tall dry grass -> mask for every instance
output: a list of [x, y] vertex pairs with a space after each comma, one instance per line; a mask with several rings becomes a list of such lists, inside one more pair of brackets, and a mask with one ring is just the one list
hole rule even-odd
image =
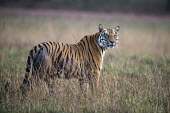
[[[4, 13], [1, 12], [0, 21], [0, 69], [0, 112], [49, 112], [53, 113], [69, 112], [145, 112], [164, 112], [166, 113], [170, 111], [170, 59], [169, 54], [170, 48], [168, 42], [170, 41], [169, 36], [170, 25], [167, 20], [162, 18], [137, 16], [130, 15], [110, 14], [81, 13], [77, 12], [67, 13], [69, 12], [59, 12], [52, 14], [40, 14], [27, 12], [26, 14], [16, 12], [15, 14], [10, 12]], [[49, 95], [47, 86], [43, 81], [39, 81], [38, 84], [33, 83], [34, 88], [25, 99], [22, 96], [19, 87], [23, 80], [26, 60], [29, 51], [32, 46], [41, 42], [54, 40], [66, 43], [74, 43], [80, 40], [85, 35], [97, 32], [97, 26], [101, 23], [108, 28], [110, 28], [120, 24], [121, 29], [119, 35], [119, 46], [120, 47], [108, 50], [105, 57], [100, 79], [98, 91], [97, 95], [92, 95], [90, 91], [87, 91], [87, 97], [79, 91], [79, 82], [75, 79], [68, 80], [60, 79], [55, 79], [54, 90], [55, 91], [53, 96]]]

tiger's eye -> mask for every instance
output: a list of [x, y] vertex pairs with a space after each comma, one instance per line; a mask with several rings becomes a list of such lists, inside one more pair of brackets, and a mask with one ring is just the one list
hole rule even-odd
[[105, 33], [103, 34], [107, 37], [109, 37], [109, 33]]

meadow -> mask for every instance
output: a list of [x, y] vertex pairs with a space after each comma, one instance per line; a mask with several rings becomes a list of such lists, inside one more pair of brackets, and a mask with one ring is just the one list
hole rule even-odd
[[[77, 113], [111, 113], [115, 112], [128, 113], [170, 113], [170, 31], [170, 18], [165, 16], [160, 16], [136, 15], [130, 14], [108, 13], [76, 12], [77, 11], [54, 11], [28, 10], [30, 11], [18, 10], [14, 11], [10, 10], [0, 11], [0, 112], [4, 113], [5, 112], [13, 113], [17, 112], [28, 113]], [[55, 78], [55, 86], [54, 84], [55, 91], [53, 96], [49, 95], [47, 86], [43, 81], [39, 81], [38, 84], [33, 84], [34, 88], [25, 99], [23, 98], [19, 89], [24, 77], [27, 56], [30, 49], [35, 45], [42, 42], [55, 40], [56, 41], [67, 43], [77, 43], [83, 36], [93, 34], [98, 32], [98, 25], [101, 24], [107, 28], [113, 28], [118, 25], [120, 26], [119, 39], [119, 44], [117, 48], [109, 49], [105, 56], [97, 94], [93, 95], [87, 90], [87, 98], [80, 92], [78, 80], [76, 79], [67, 80]]]

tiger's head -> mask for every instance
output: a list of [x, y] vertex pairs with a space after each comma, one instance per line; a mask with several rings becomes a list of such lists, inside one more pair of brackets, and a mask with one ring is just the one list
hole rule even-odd
[[99, 28], [100, 36], [99, 34], [98, 43], [102, 48], [113, 48], [117, 45], [118, 41], [118, 31], [121, 29], [119, 28], [121, 27], [117, 26], [113, 29], [104, 29], [102, 25], [100, 24], [98, 28]]

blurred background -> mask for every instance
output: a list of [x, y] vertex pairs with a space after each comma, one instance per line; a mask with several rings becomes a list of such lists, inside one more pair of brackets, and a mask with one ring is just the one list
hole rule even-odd
[[[104, 113], [121, 113], [141, 113], [150, 113], [154, 112], [167, 113], [170, 111], [170, 42], [170, 0], [0, 0], [0, 112], [12, 112], [43, 113], [49, 112], [54, 113], [71, 112], [78, 113], [86, 112], [91, 113], [97, 112]], [[90, 35], [98, 32], [98, 24], [102, 24], [104, 28], [114, 28], [118, 25], [120, 26], [118, 47], [113, 49], [109, 49], [105, 56], [99, 84], [99, 92], [95, 97], [89, 94], [89, 97], [85, 99], [80, 95], [79, 88], [79, 84], [77, 80], [66, 81], [61, 79], [56, 81], [55, 88], [55, 96], [49, 96], [46, 84], [42, 83], [37, 87], [34, 87], [34, 93], [30, 93], [29, 97], [24, 101], [20, 92], [17, 92], [24, 78], [25, 68], [28, 54], [33, 46], [46, 41], [56, 41], [66, 43], [76, 43], [86, 35]]]
[[5, 7], [11, 7], [16, 8], [20, 7], [25, 8], [32, 8], [55, 9], [80, 10], [89, 11], [93, 11], [112, 12], [127, 12], [146, 13], [166, 13], [170, 11], [170, 0], [1, 0], [1, 2], [0, 6]]
[[1, 31], [0, 38], [4, 40], [0, 42], [0, 47], [5, 47], [14, 45], [19, 46], [25, 45], [32, 46], [36, 44], [41, 42], [54, 40], [59, 41], [66, 43], [74, 43], [78, 41], [85, 35], [92, 34], [98, 31], [97, 27], [99, 24], [103, 24], [103, 26], [109, 28], [113, 28], [117, 25], [121, 26], [120, 37], [120, 45], [119, 49], [123, 52], [129, 52], [141, 54], [161, 55], [165, 54], [169, 55], [170, 47], [168, 43], [170, 41], [169, 37], [170, 25], [170, 18], [169, 14], [170, 10], [170, 0], [106, 0], [108, 1], [102, 0], [0, 0], [0, 17]]

